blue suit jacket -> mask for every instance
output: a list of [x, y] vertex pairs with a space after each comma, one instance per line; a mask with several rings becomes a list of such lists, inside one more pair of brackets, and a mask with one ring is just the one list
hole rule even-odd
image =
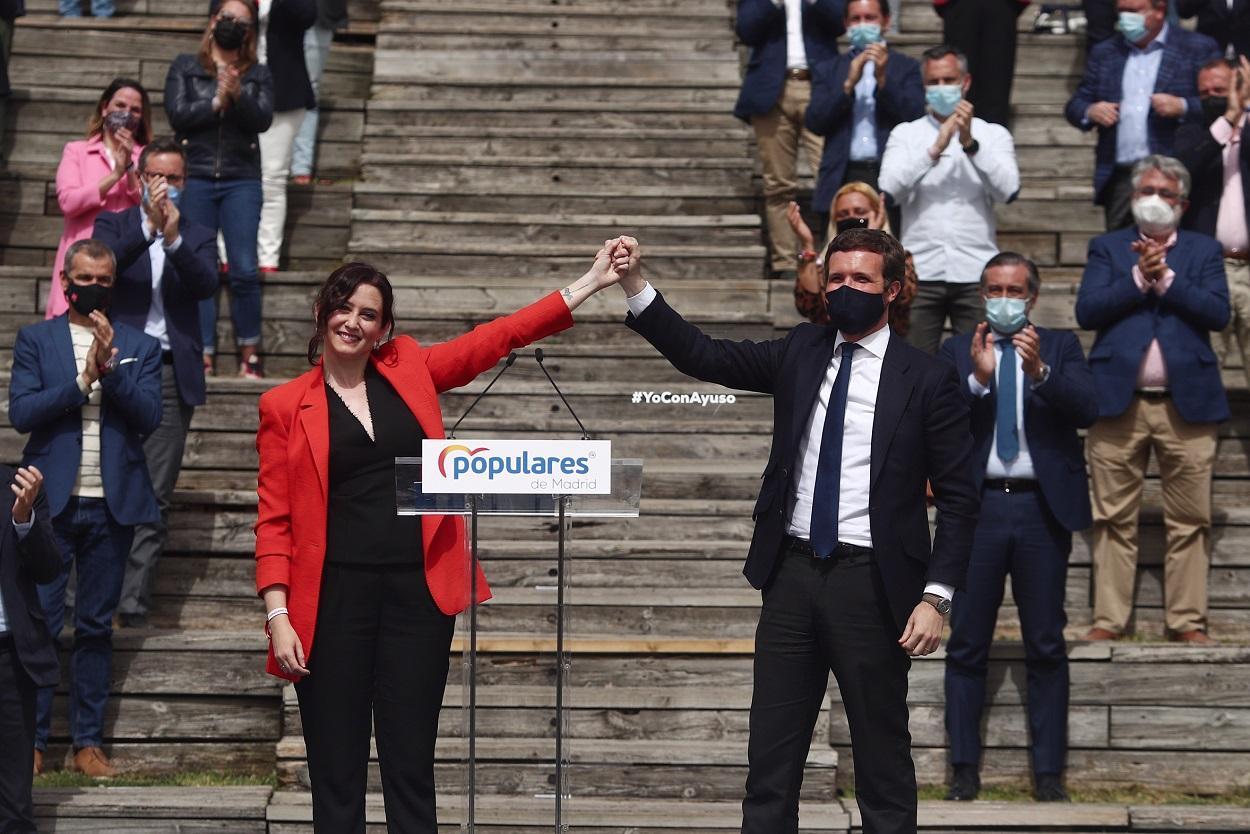
[[[184, 215], [178, 224], [182, 242], [177, 251], [166, 254], [161, 284], [161, 292], [179, 394], [184, 403], [194, 406], [205, 403], [206, 388], [202, 359], [202, 339], [197, 302], [214, 296], [218, 288], [215, 234], [211, 230], [188, 221]], [[135, 207], [122, 212], [108, 212], [98, 215], [92, 235], [111, 248], [119, 262], [109, 315], [112, 321], [126, 324], [143, 331], [152, 299], [152, 273], [148, 242], [143, 235], [141, 208]]]
[[[56, 578], [62, 569], [62, 557], [52, 529], [46, 494], [42, 491], [35, 500], [33, 524], [25, 536], [19, 541], [11, 516], [12, 500], [0, 501], [0, 595], [3, 599], [7, 627], [13, 637], [19, 661], [36, 686], [55, 686], [59, 681], [59, 670], [56, 650], [35, 587], [37, 583], [47, 583]], [[0, 488], [15, 482], [14, 469], [0, 464]]]
[[[813, 71], [812, 94], [806, 116], [806, 125], [809, 130], [826, 138], [813, 200], [813, 210], [822, 213], [830, 212], [832, 200], [843, 181], [850, 158], [850, 147], [854, 124], [853, 112], [854, 94], [848, 96], [843, 91], [853, 57], [855, 52], [839, 55], [816, 66]], [[876, 89], [876, 132], [879, 158], [883, 154], [890, 131], [898, 124], [921, 118], [925, 112], [925, 95], [919, 62], [896, 50], [890, 48], [884, 85]]]
[[[1201, 104], [1197, 96], [1196, 79], [1198, 69], [1209, 60], [1221, 56], [1217, 44], [1206, 36], [1170, 25], [1153, 91], [1157, 93], [1165, 93], [1185, 98], [1188, 114], [1180, 120], [1160, 117], [1152, 111], [1148, 117], [1148, 140], [1151, 152], [1172, 155], [1176, 128], [1189, 116], [1201, 120]], [[1094, 46], [1090, 51], [1082, 81], [1066, 105], [1065, 116], [1072, 125], [1082, 130], [1098, 127], [1084, 118], [1089, 105], [1102, 101], [1121, 103], [1123, 72], [1132, 47], [1122, 35], [1117, 35]], [[1104, 203], [1103, 191], [1110, 180], [1116, 164], [1116, 125], [1109, 128], [1099, 127], [1094, 181], [1095, 203]]]
[[1172, 401], [1183, 419], [1190, 422], [1214, 422], [1228, 419], [1230, 412], [1220, 376], [1220, 368], [1210, 344], [1209, 332], [1222, 330], [1229, 321], [1230, 307], [1221, 246], [1213, 237], [1181, 230], [1175, 247], [1167, 254], [1167, 263], [1176, 275], [1166, 294], [1142, 293], [1131, 276], [1139, 256], [1129, 248], [1138, 237], [1136, 226], [1095, 237], [1089, 245], [1087, 262], [1076, 305], [1076, 316], [1081, 328], [1099, 331], [1089, 357], [1096, 384], [1100, 416], [1113, 417], [1122, 414], [1131, 403], [1140, 364], [1152, 339], [1158, 339], [1166, 364]]
[[[785, 11], [770, 0], [738, 0], [736, 31], [740, 41], [752, 48], [744, 79], [734, 111], [735, 116], [749, 122], [752, 116], [768, 113], [781, 96], [785, 80], [787, 52]], [[836, 39], [844, 30], [844, 0], [817, 0], [813, 3], [802, 2], [802, 28], [807, 61], [809, 68], [837, 55], [838, 51]]]
[[[974, 487], [972, 449], [967, 406], [951, 366], [911, 346], [892, 333], [883, 359], [872, 432], [869, 484], [858, 485], [871, 496], [870, 518], [875, 560], [884, 581], [884, 593], [900, 632], [922, 595], [926, 581], [963, 586], [979, 509], [979, 493]], [[804, 322], [781, 338], [760, 342], [713, 339], [685, 320], [658, 295], [640, 316], [628, 315], [626, 324], [644, 337], [682, 373], [715, 384], [773, 395], [774, 415], [772, 445], [753, 514], [755, 527], [743, 574], [756, 589], [765, 587], [782, 557], [787, 527], [787, 502], [793, 490], [800, 445], [835, 348], [836, 329]], [[932, 484], [938, 521], [931, 537], [924, 495], [926, 479]]]
[[[1076, 334], [1069, 332], [1053, 331], [1038, 327], [1041, 359], [1051, 370], [1049, 378], [1036, 388], [1026, 380], [1023, 390], [1024, 430], [1036, 477], [1045, 502], [1060, 525], [1073, 532], [1088, 528], [1093, 524], [1083, 448], [1077, 430], [1092, 425], [1099, 415], [1093, 377]], [[973, 370], [970, 353], [972, 333], [951, 337], [942, 346], [940, 354], [956, 366], [962, 389], [971, 407], [971, 428], [975, 445], [974, 457], [978, 464], [976, 475], [978, 490], [982, 484], [992, 448], [997, 414], [997, 380], [992, 378], [989, 395], [975, 396], [969, 387], [968, 379]]]
[[[67, 314], [20, 329], [15, 343], [10, 388], [10, 419], [17, 432], [31, 435], [23, 453], [23, 465], [36, 465], [44, 474], [50, 514], [55, 517], [66, 507], [77, 476], [82, 452], [81, 407], [88, 401], [77, 385], [77, 371]], [[159, 514], [143, 450], [143, 439], [158, 427], [161, 417], [161, 348], [156, 339], [124, 324], [114, 323], [114, 346], [118, 349], [116, 369], [101, 378], [102, 392], [100, 437], [101, 449], [101, 472], [108, 509], [117, 523], [128, 525], [157, 522]]]

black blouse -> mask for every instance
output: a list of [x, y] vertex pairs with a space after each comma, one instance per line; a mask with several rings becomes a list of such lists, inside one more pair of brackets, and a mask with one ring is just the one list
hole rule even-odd
[[372, 564], [421, 564], [423, 560], [420, 517], [396, 515], [395, 457], [400, 456], [420, 456], [424, 434], [416, 418], [395, 390], [370, 363], [365, 372], [365, 386], [372, 419], [375, 440], [371, 440], [362, 425], [327, 382], [326, 395], [329, 407], [329, 428], [330, 446], [326, 560], [333, 563]]

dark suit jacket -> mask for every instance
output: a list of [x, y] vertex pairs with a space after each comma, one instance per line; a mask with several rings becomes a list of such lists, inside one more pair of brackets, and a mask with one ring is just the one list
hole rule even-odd
[[[88, 402], [75, 381], [78, 375], [67, 314], [20, 329], [15, 344], [11, 375], [9, 408], [12, 425], [19, 433], [32, 435], [23, 452], [23, 465], [35, 465], [43, 472], [50, 513], [54, 518], [65, 508], [78, 473], [82, 451], [81, 407]], [[101, 378], [102, 392], [100, 436], [101, 471], [108, 509], [118, 524], [129, 525], [155, 522], [160, 518], [143, 450], [143, 439], [158, 427], [161, 417], [161, 350], [157, 340], [125, 324], [114, 323], [114, 344], [118, 349], [116, 369]]]
[[[744, 79], [734, 111], [735, 116], [749, 122], [752, 116], [768, 113], [779, 99], [784, 85], [787, 55], [785, 10], [770, 0], [738, 0], [736, 31], [739, 39], [751, 49]], [[837, 55], [838, 51], [836, 39], [844, 30], [844, 0], [815, 0], [815, 3], [802, 3], [802, 23], [804, 44], [809, 68]]]
[[1229, 9], [1226, 0], [1178, 0], [1177, 5], [1179, 16], [1186, 18], [1197, 15], [1197, 31], [1215, 40], [1222, 53], [1231, 42], [1237, 55], [1250, 55], [1250, 0], [1234, 0], [1233, 7]]
[[[1065, 116], [1072, 125], [1082, 130], [1098, 127], [1094, 184], [1096, 204], [1104, 201], [1103, 191], [1110, 180], [1116, 164], [1116, 143], [1117, 127], [1103, 128], [1085, 120], [1085, 114], [1089, 106], [1100, 101], [1119, 103], [1122, 99], [1122, 80], [1124, 68], [1132, 47], [1121, 34], [1091, 47], [1082, 81], [1066, 105]], [[1209, 38], [1173, 25], [1169, 27], [1153, 91], [1183, 97], [1187, 103], [1187, 117], [1200, 119], [1201, 104], [1197, 96], [1196, 79], [1198, 69], [1211, 58], [1219, 57], [1219, 47]], [[1148, 140], [1151, 152], [1169, 155], [1173, 153], [1175, 131], [1181, 120], [1162, 118], [1152, 111], [1148, 118]]]
[[[213, 232], [189, 221], [182, 215], [179, 226], [182, 242], [175, 252], [167, 253], [161, 281], [161, 292], [179, 394], [184, 403], [194, 406], [204, 404], [206, 397], [206, 387], [202, 361], [202, 334], [199, 319], [199, 301], [213, 297], [218, 288], [216, 238]], [[96, 218], [93, 236], [111, 248], [117, 259], [117, 272], [110, 311], [111, 320], [143, 331], [152, 299], [152, 273], [149, 246], [142, 229], [142, 209], [137, 206], [122, 212], [104, 212]]]
[[[813, 211], [828, 213], [835, 193], [842, 184], [850, 157], [850, 147], [854, 124], [854, 93], [848, 96], [843, 91], [855, 50], [822, 62], [813, 69], [812, 94], [806, 116], [806, 126], [813, 132], [826, 138], [813, 200]], [[897, 124], [918, 119], [925, 114], [925, 95], [919, 62], [895, 49], [891, 49], [886, 68], [885, 85], [877, 87], [875, 108], [878, 157], [883, 154], [889, 133]]]
[[[1076, 335], [1070, 332], [1053, 331], [1038, 327], [1041, 359], [1051, 368], [1049, 379], [1035, 389], [1027, 379], [1023, 389], [1024, 430], [1036, 477], [1045, 501], [1055, 518], [1065, 529], [1074, 532], [1088, 528], [1093, 524], [1083, 448], [1077, 430], [1091, 426], [1099, 416], [1092, 374]], [[990, 394], [974, 396], [967, 381], [973, 370], [970, 350], [973, 333], [951, 337], [941, 346], [940, 355], [954, 364], [971, 409], [971, 427], [975, 444], [976, 478], [978, 490], [982, 484], [992, 448], [997, 414], [997, 379], [991, 379]]]
[[1139, 256], [1129, 248], [1139, 236], [1136, 226], [1098, 236], [1090, 241], [1087, 261], [1076, 304], [1076, 318], [1082, 328], [1098, 331], [1089, 359], [1096, 385], [1100, 416], [1113, 417], [1122, 414], [1131, 403], [1140, 364], [1152, 339], [1158, 339], [1165, 361], [1173, 404], [1184, 420], [1197, 423], [1223, 421], [1229, 418], [1229, 408], [1221, 380], [1219, 363], [1210, 345], [1209, 332], [1222, 330], [1228, 324], [1230, 309], [1221, 245], [1211, 237], [1182, 230], [1166, 259], [1176, 278], [1164, 295], [1139, 290], [1131, 274]]
[[[979, 506], [979, 494], [975, 487], [967, 405], [951, 365], [909, 346], [900, 336], [892, 335], [884, 358], [873, 428], [870, 485], [870, 521], [875, 557], [899, 632], [920, 600], [927, 580], [959, 587], [964, 582]], [[782, 338], [765, 342], [714, 340], [686, 321], [658, 295], [640, 317], [629, 316], [626, 323], [655, 346], [678, 370], [699, 379], [729, 387], [771, 394], [774, 398], [774, 423], [771, 449], [753, 515], [755, 530], [743, 573], [753, 586], [761, 589], [772, 576], [787, 534], [787, 503], [792, 490], [799, 446], [834, 349], [836, 329], [807, 323], [797, 326]], [[936, 532], [931, 544], [925, 497], [926, 479], [932, 483], [938, 514]]]
[[[1223, 145], [1212, 136], [1209, 127], [1198, 123], [1186, 123], [1176, 132], [1175, 155], [1187, 168], [1191, 176], [1190, 206], [1182, 219], [1182, 228], [1211, 236], [1215, 235], [1220, 203], [1224, 187]], [[1244, 138], [1239, 144], [1239, 159], [1243, 185], [1242, 195], [1250, 218], [1250, 144]]]
[[[266, 37], [266, 61], [273, 78], [273, 109], [274, 113], [316, 108], [316, 101], [306, 67], [303, 45], [305, 31], [317, 21], [318, 12], [316, 0], [274, 0], [270, 11]], [[214, 16], [222, 0], [211, 0], [209, 14]]]
[[[0, 501], [0, 589], [8, 628], [14, 640], [18, 657], [25, 671], [37, 687], [54, 686], [60, 681], [56, 649], [36, 592], [36, 584], [49, 582], [56, 578], [62, 569], [62, 559], [51, 524], [46, 496], [41, 492], [34, 503], [34, 522], [27, 534], [19, 541], [11, 516], [12, 500]], [[15, 472], [10, 466], [0, 465], [0, 483], [6, 487], [5, 494], [12, 496], [6, 486], [15, 482]]]

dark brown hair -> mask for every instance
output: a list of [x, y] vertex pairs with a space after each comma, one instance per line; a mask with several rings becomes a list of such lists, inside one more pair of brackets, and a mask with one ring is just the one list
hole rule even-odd
[[337, 268], [329, 275], [319, 291], [314, 304], [315, 330], [309, 342], [307, 357], [310, 364], [315, 365], [323, 343], [330, 316], [350, 299], [356, 290], [362, 285], [374, 286], [382, 296], [382, 323], [388, 330], [387, 339], [394, 327], [393, 292], [387, 276], [370, 265], [362, 262], [351, 262]]
[[185, 166], [186, 153], [181, 144], [171, 137], [159, 137], [146, 144], [139, 157], [139, 173], [144, 175], [149, 160], [152, 156], [168, 154], [177, 155], [182, 159]]
[[134, 89], [140, 94], [143, 111], [139, 125], [133, 133], [135, 144], [141, 146], [147, 144], [151, 138], [151, 129], [150, 125], [151, 109], [149, 94], [140, 82], [129, 78], [117, 77], [103, 91], [88, 122], [87, 139], [98, 135], [103, 137], [104, 121], [101, 111], [117, 92], [123, 89]]
[[906, 272], [906, 253], [897, 239], [892, 235], [880, 230], [862, 229], [851, 229], [835, 236], [827, 246], [824, 259], [825, 280], [827, 284], [830, 259], [834, 252], [866, 251], [875, 253], [881, 256], [883, 261], [883, 274], [886, 287], [895, 282], [903, 284]]
[[[256, 4], [253, 0], [234, 0], [248, 7], [252, 15], [251, 26], [248, 27], [243, 44], [239, 48], [239, 60], [234, 64], [240, 73], [244, 73], [257, 63], [257, 40], [258, 14]], [[213, 77], [217, 77], [217, 68], [212, 56], [213, 31], [223, 0], [210, 15], [209, 24], [202, 36], [198, 56], [201, 65]]]

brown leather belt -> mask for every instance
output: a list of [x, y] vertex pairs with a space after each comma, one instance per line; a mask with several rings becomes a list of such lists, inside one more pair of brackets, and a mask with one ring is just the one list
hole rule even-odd
[[1234, 260], [1243, 262], [1250, 261], [1250, 250], [1240, 249], [1229, 249], [1224, 251], [1223, 257], [1228, 260]]
[[810, 81], [811, 77], [811, 73], [809, 69], [805, 68], [792, 68], [786, 70], [786, 79], [793, 80]]

